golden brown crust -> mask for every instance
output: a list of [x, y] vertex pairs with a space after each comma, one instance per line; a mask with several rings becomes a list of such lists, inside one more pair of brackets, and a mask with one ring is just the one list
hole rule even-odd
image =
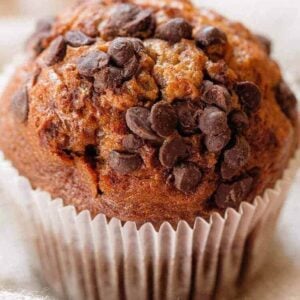
[[[92, 80], [79, 75], [77, 65], [79, 58], [94, 50], [107, 52], [112, 41], [100, 38], [98, 32], [107, 21], [112, 4], [109, 0], [101, 4], [97, 1], [85, 1], [59, 17], [40, 45], [44, 50], [17, 70], [1, 98], [0, 145], [5, 154], [24, 176], [29, 178], [33, 186], [49, 191], [53, 197], [62, 197], [65, 203], [75, 205], [78, 211], [88, 209], [92, 214], [103, 213], [110, 217], [117, 217], [123, 221], [132, 220], [141, 223], [148, 221], [158, 224], [164, 221], [176, 222], [183, 219], [191, 223], [197, 215], [208, 218], [212, 211], [224, 212], [224, 208], [215, 206], [213, 198], [220, 183], [220, 163], [223, 159], [224, 152], [208, 152], [204, 145], [202, 133], [184, 136], [184, 140], [190, 144], [189, 162], [195, 163], [201, 171], [201, 182], [193, 193], [184, 193], [166, 182], [169, 172], [161, 164], [158, 157], [158, 148], [147, 142], [137, 151], [143, 162], [142, 167], [126, 175], [114, 171], [109, 164], [110, 152], [116, 150], [123, 151], [122, 139], [130, 132], [126, 123], [125, 114], [129, 108], [137, 106], [151, 107], [160, 99], [173, 105], [179, 100], [198, 104], [203, 94], [201, 87], [206, 77], [224, 84], [231, 94], [231, 111], [243, 109], [235, 88], [236, 82], [253, 82], [259, 87], [262, 97], [259, 109], [248, 114], [249, 128], [242, 133], [250, 147], [250, 157], [235, 176], [251, 176], [254, 182], [250, 192], [244, 200], [250, 201], [279, 179], [297, 145], [297, 129], [294, 121], [286, 115], [276, 101], [276, 89], [282, 80], [278, 66], [269, 56], [261, 42], [241, 24], [232, 22], [211, 11], [194, 8], [188, 1], [153, 1], [149, 4], [142, 0], [133, 1], [155, 13], [157, 26], [175, 17], [185, 18], [193, 27], [193, 33], [208, 25], [219, 28], [226, 34], [228, 41], [222, 60], [211, 59], [198, 48], [194, 40], [187, 38], [175, 43], [151, 37], [142, 40], [145, 48], [139, 55], [139, 69], [135, 75], [116, 89], [108, 89], [104, 92], [95, 92]], [[45, 63], [49, 58], [49, 45], [57, 36], [64, 35], [71, 30], [80, 30], [92, 38], [98, 38], [95, 43], [79, 47], [68, 46], [63, 59], [49, 66]], [[28, 89], [29, 111], [26, 122], [17, 121], [11, 109], [11, 99], [25, 83]], [[179, 136], [176, 131], [173, 136]]]

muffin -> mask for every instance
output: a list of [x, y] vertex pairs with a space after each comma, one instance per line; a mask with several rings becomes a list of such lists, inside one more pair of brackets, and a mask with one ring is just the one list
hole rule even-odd
[[214, 211], [223, 213], [227, 207], [237, 208], [242, 201], [251, 201], [270, 187], [280, 178], [297, 146], [296, 98], [285, 83], [278, 66], [270, 57], [271, 47], [268, 41], [253, 34], [239, 23], [231, 22], [211, 11], [195, 9], [189, 2], [120, 3], [93, 1], [83, 1], [73, 9], [55, 18], [39, 22], [36, 31], [28, 42], [28, 52], [32, 55], [17, 70], [1, 99], [0, 145], [6, 156], [33, 185], [49, 192], [54, 197], [61, 197], [65, 203], [74, 205], [78, 211], [88, 209], [94, 216], [100, 213], [126, 221], [161, 223], [165, 220], [175, 224], [180, 220], [185, 220], [192, 224], [196, 216], [207, 218]]
[[[82, 0], [71, 9], [55, 18], [41, 20], [27, 43], [25, 62], [17, 68], [1, 98], [0, 117], [0, 148], [20, 174], [29, 180], [33, 190], [37, 188], [47, 192], [54, 198], [61, 198], [65, 206], [70, 205], [78, 212], [88, 212], [92, 218], [100, 215], [124, 223], [131, 221], [138, 227], [148, 222], [158, 230], [164, 230], [166, 222], [179, 230], [179, 245], [187, 241], [180, 221], [195, 227], [192, 234], [198, 239], [195, 222], [200, 216], [202, 226], [208, 226], [208, 269], [223, 272], [213, 260], [220, 255], [214, 251], [231, 236], [231, 246], [238, 245], [239, 264], [234, 265], [239, 275], [246, 243], [251, 244], [262, 228], [274, 223], [282, 203], [282, 196], [264, 197], [267, 190], [272, 189], [288, 168], [288, 164], [296, 152], [298, 141], [298, 122], [295, 96], [285, 82], [277, 63], [271, 57], [271, 42], [266, 38], [252, 33], [240, 23], [232, 22], [212, 11], [203, 8], [197, 9], [188, 1], [151, 1], [135, 0], [126, 2]], [[61, 245], [64, 238], [54, 232], [48, 244]], [[96, 267], [88, 254], [80, 248], [79, 253], [89, 261], [84, 266]], [[213, 283], [209, 291], [198, 294], [208, 298], [213, 294]], [[45, 220], [48, 208], [43, 208], [41, 221], [46, 229]], [[189, 260], [198, 258], [186, 253], [182, 256]], [[187, 298], [188, 290], [175, 296]], [[200, 256], [201, 252], [197, 243], [193, 248]], [[282, 183], [280, 191], [285, 191], [287, 185]], [[262, 202], [253, 201], [257, 196], [261, 196]], [[218, 285], [222, 277], [215, 275]], [[160, 299], [176, 299], [168, 295]], [[63, 249], [60, 255], [68, 255]]]

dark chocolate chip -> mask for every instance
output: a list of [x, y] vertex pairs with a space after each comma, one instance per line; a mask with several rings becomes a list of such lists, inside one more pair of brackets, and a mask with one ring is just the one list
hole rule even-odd
[[139, 149], [143, 146], [144, 143], [142, 139], [137, 136], [133, 134], [129, 134], [125, 136], [122, 141], [122, 144], [125, 149], [129, 151], [135, 151]]
[[144, 45], [142, 41], [143, 40], [141, 40], [137, 38], [129, 38], [130, 40], [133, 44], [134, 49], [135, 53], [139, 54], [143, 49], [144, 51]]
[[55, 21], [55, 18], [50, 16], [51, 17], [46, 17], [37, 21], [36, 25], [35, 32], [47, 32], [51, 31], [53, 25]]
[[71, 30], [73, 31], [68, 31], [65, 36], [65, 39], [68, 44], [73, 47], [78, 47], [82, 46], [89, 45], [93, 44], [95, 41], [95, 39], [88, 36], [82, 32], [78, 30]]
[[225, 163], [229, 166], [235, 168], [241, 168], [246, 164], [249, 159], [250, 155], [250, 147], [248, 143], [245, 138], [242, 137], [238, 137], [235, 145], [230, 149], [225, 151], [224, 156], [224, 163]]
[[241, 103], [245, 108], [248, 112], [255, 112], [259, 109], [262, 97], [262, 96], [261, 92], [259, 88], [255, 83], [247, 81], [243, 81], [245, 82], [240, 82], [236, 84], [235, 88], [236, 92], [238, 95]]
[[123, 68], [123, 72], [122, 73], [125, 80], [128, 80], [132, 78], [137, 72], [139, 68], [139, 59], [134, 55], [131, 59], [126, 62]]
[[77, 63], [77, 68], [80, 75], [88, 77], [93, 77], [93, 76], [96, 72], [97, 71], [103, 68], [108, 66], [109, 64], [110, 57], [106, 53], [101, 51], [95, 50], [96, 51], [89, 52], [87, 55], [80, 57]]
[[133, 4], [129, 4], [118, 4], [114, 7], [112, 12], [107, 22], [102, 29], [102, 32], [105, 38], [112, 38], [118, 36], [129, 36], [133, 37], [146, 38], [150, 36], [153, 32], [155, 27], [155, 20], [153, 15], [150, 10], [144, 10]]
[[160, 139], [151, 128], [151, 125], [149, 119], [150, 115], [150, 111], [146, 108], [142, 107], [132, 107], [127, 110], [126, 115], [126, 122], [129, 129], [138, 136], [144, 139], [152, 141], [157, 142], [161, 141], [161, 137]]
[[210, 58], [214, 60], [217, 59], [224, 57], [226, 51], [227, 43], [227, 37], [225, 33], [219, 29], [215, 27], [211, 26], [207, 26], [195, 32], [195, 39], [197, 46], [203, 50]]
[[23, 123], [27, 120], [29, 109], [28, 96], [28, 92], [26, 86], [25, 86], [16, 92], [12, 98], [12, 110], [16, 118], [19, 122]]
[[123, 82], [123, 79], [122, 70], [118, 68], [111, 66], [103, 68], [94, 74], [94, 87], [96, 92], [101, 93], [108, 89], [115, 91], [119, 88], [120, 88]]
[[253, 178], [249, 177], [248, 177], [231, 184], [222, 184], [218, 187], [214, 198], [215, 200], [216, 205], [220, 208], [224, 209], [228, 207], [230, 207], [237, 208], [239, 204], [243, 201], [245, 201], [251, 190], [253, 183]]
[[44, 39], [48, 38], [52, 29], [53, 24], [55, 20], [53, 17], [49, 17], [40, 20], [37, 22], [36, 27], [34, 32], [29, 38], [26, 43], [26, 47], [30, 50], [33, 51], [34, 55], [38, 55], [44, 50], [43, 41]]
[[136, 15], [135, 19], [130, 22], [128, 22], [124, 29], [128, 32], [129, 36], [145, 38], [150, 36], [152, 35], [155, 28], [156, 22], [152, 13], [150, 10], [142, 10]]
[[108, 53], [111, 57], [114, 63], [119, 67], [123, 67], [131, 58], [135, 56], [134, 44], [133, 43], [129, 38], [121, 37], [114, 39], [111, 43], [108, 49]]
[[276, 88], [275, 92], [276, 100], [284, 114], [290, 119], [294, 122], [296, 122], [297, 118], [297, 110], [296, 108], [297, 104], [297, 100], [295, 96], [287, 84], [283, 81], [282, 80]]
[[109, 156], [109, 161], [108, 161], [111, 168], [118, 173], [124, 175], [132, 172], [138, 169], [142, 166], [142, 160], [140, 156], [138, 154], [134, 153], [123, 153], [116, 151], [112, 151]]
[[226, 44], [227, 42], [227, 37], [225, 33], [219, 29], [215, 27], [211, 26], [204, 26], [206, 27], [202, 28], [195, 33], [195, 38], [196, 42], [199, 46], [200, 47], [207, 47], [211, 45], [218, 44]]
[[204, 134], [209, 135], [218, 135], [228, 130], [227, 117], [226, 113], [223, 111], [215, 107], [207, 107], [209, 108], [205, 108], [199, 119], [199, 127]]
[[202, 97], [202, 100], [206, 103], [211, 105], [215, 105], [225, 111], [229, 111], [231, 106], [231, 96], [226, 88], [220, 85], [211, 85], [205, 89], [205, 91]]
[[247, 163], [250, 157], [250, 152], [251, 150], [249, 145], [247, 141], [242, 137], [238, 137], [235, 145], [230, 149], [225, 151], [224, 156], [224, 160], [221, 167], [221, 174], [223, 179], [230, 179], [239, 173], [239, 172]]
[[224, 148], [225, 148], [228, 143], [229, 142], [231, 137], [231, 133], [229, 129], [227, 129], [227, 130], [217, 135], [206, 135], [205, 138], [205, 144], [209, 152], [211, 152], [215, 153], [219, 152]]
[[58, 36], [57, 38], [52, 41], [50, 45], [44, 58], [44, 61], [47, 66], [51, 66], [59, 62], [64, 59], [66, 52], [66, 44], [65, 40], [63, 36]]
[[166, 139], [160, 149], [159, 154], [159, 159], [161, 163], [164, 167], [171, 168], [175, 165], [178, 160], [186, 158], [188, 155], [188, 147], [183, 138], [179, 137], [172, 137], [167, 139]]
[[198, 126], [198, 122], [199, 110], [192, 102], [188, 101], [182, 101], [175, 104], [175, 107], [177, 114], [179, 122], [179, 130], [184, 134], [191, 134], [195, 132], [197, 130]]
[[177, 123], [177, 116], [175, 111], [173, 107], [169, 104], [165, 102], [160, 101], [152, 106], [151, 112], [150, 115], [150, 120], [152, 129], [160, 136], [163, 137], [167, 137], [169, 136], [175, 131]]
[[45, 48], [43, 44], [44, 38], [45, 40], [48, 36], [49, 35], [44, 33], [40, 33], [38, 34], [33, 35], [27, 40], [26, 45], [26, 49], [31, 52], [33, 56], [37, 56], [41, 53], [42, 53]]
[[213, 152], [215, 153], [220, 151], [227, 145], [229, 141], [231, 136], [231, 132], [228, 126], [226, 113], [216, 107], [207, 107], [200, 116], [199, 121], [199, 127], [205, 135], [205, 144], [209, 152]]
[[239, 110], [235, 110], [229, 114], [229, 123], [232, 130], [239, 133], [249, 128], [249, 120], [247, 115], [243, 112]]
[[201, 180], [202, 176], [202, 174], [198, 166], [192, 163], [186, 163], [179, 166], [175, 167], [173, 171], [174, 179], [174, 184], [176, 188], [186, 194], [188, 194], [194, 192], [198, 186]]
[[137, 39], [121, 37], [116, 39], [109, 45], [108, 53], [111, 57], [112, 61], [119, 67], [123, 67], [123, 75], [124, 79], [129, 79], [135, 75], [138, 69], [139, 65], [139, 61], [136, 55], [136, 51], [139, 46], [135, 40], [139, 40]]
[[201, 93], [202, 95], [205, 94], [206, 90], [207, 92], [209, 88], [210, 89], [214, 84], [212, 81], [208, 80], [203, 80], [200, 90], [201, 90]]
[[182, 39], [191, 39], [192, 37], [192, 32], [193, 28], [187, 21], [182, 18], [174, 18], [164, 23], [157, 27], [156, 34], [154, 35], [158, 38], [168, 41], [172, 43], [176, 43], [180, 41]]
[[271, 54], [272, 50], [272, 43], [270, 39], [265, 36], [258, 34], [254, 36], [256, 36], [256, 37], [265, 49], [266, 53], [269, 55]]
[[35, 86], [37, 82], [42, 70], [41, 69], [40, 67], [35, 67], [37, 68], [34, 68], [30, 76], [29, 82], [27, 83], [29, 83], [29, 87], [31, 87]]

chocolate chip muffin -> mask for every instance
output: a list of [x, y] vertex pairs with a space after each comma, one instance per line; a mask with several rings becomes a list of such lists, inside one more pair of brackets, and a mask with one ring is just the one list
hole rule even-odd
[[214, 212], [223, 213], [229, 207], [237, 208], [242, 201], [252, 201], [258, 195], [262, 195], [267, 188], [272, 188], [285, 169], [297, 146], [297, 120], [296, 99], [284, 80], [277, 64], [271, 57], [271, 45], [268, 39], [252, 33], [240, 23], [232, 22], [212, 11], [203, 8], [197, 9], [187, 1], [155, 1], [133, 0], [129, 2], [99, 1], [86, 0], [79, 3], [71, 9], [58, 17], [40, 21], [27, 43], [26, 62], [18, 68], [1, 98], [0, 147], [22, 175], [29, 179], [33, 187], [47, 191], [54, 197], [61, 197], [65, 204], [74, 205], [78, 211], [89, 210], [93, 216], [103, 212], [108, 218], [116, 217], [123, 221], [131, 220], [141, 224], [149, 221], [157, 225], [166, 220], [175, 225], [180, 219], [192, 224], [196, 216], [207, 218]]

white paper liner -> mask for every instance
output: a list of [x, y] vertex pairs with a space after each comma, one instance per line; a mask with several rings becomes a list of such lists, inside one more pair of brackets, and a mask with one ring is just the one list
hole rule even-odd
[[200, 217], [195, 220], [193, 229], [184, 221], [180, 221], [176, 230], [166, 221], [157, 232], [149, 222], [138, 230], [134, 222], [126, 222], [123, 226], [118, 219], [112, 219], [109, 223], [104, 215], [100, 214], [92, 221], [88, 211], [77, 214], [73, 206], [63, 206], [61, 199], [52, 200], [48, 193], [32, 189], [28, 180], [20, 175], [1, 154], [0, 161], [0, 184], [3, 191], [3, 197], [17, 205], [28, 227], [27, 232], [31, 235], [29, 241], [33, 241], [40, 261], [40, 271], [52, 288], [64, 299], [210, 299], [214, 297], [218, 299], [230, 298], [234, 293], [236, 288], [248, 278], [252, 278], [261, 266], [281, 208], [292, 180], [300, 163], [300, 150], [291, 161], [281, 180], [277, 182], [274, 188], [266, 191], [263, 197], [257, 197], [252, 204], [245, 202], [241, 203], [239, 210], [227, 209], [224, 218], [215, 212], [208, 223]]
[[[100, 214], [92, 221], [88, 211], [77, 214], [73, 206], [63, 206], [61, 199], [52, 200], [48, 193], [32, 189], [28, 180], [18, 174], [17, 170], [4, 157], [0, 151], [0, 187], [2, 191], [2, 201], [12, 201], [18, 209], [23, 226], [27, 226], [28, 244], [33, 246], [39, 262], [38, 270], [62, 299], [173, 299], [225, 299], [233, 296], [237, 287], [255, 275], [261, 266], [281, 208], [292, 180], [300, 163], [300, 151], [298, 151], [286, 170], [282, 179], [277, 182], [274, 188], [266, 191], [263, 197], [257, 197], [253, 204], [242, 202], [238, 211], [229, 208], [224, 217], [214, 213], [208, 222], [198, 217], [192, 229], [186, 222], [180, 221], [175, 231], [166, 221], [157, 232], [152, 225], [147, 223], [138, 230], [134, 222], [126, 222], [123, 226], [118, 219], [113, 219], [108, 222], [105, 216]], [[14, 68], [10, 67], [0, 79], [0, 91]]]

